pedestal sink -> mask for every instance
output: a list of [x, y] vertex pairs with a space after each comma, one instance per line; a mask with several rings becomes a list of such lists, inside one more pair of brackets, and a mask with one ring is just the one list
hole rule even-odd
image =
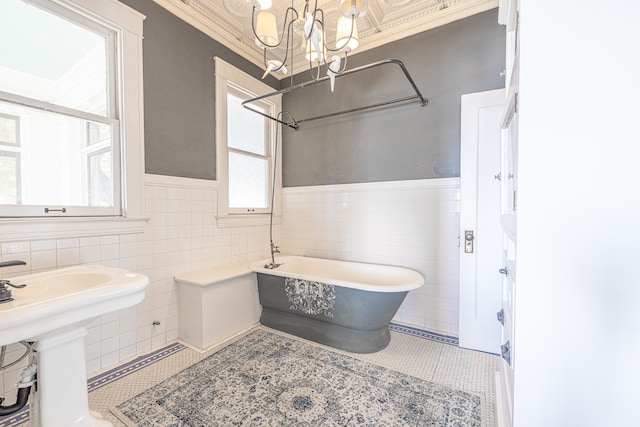
[[13, 301], [0, 304], [0, 346], [24, 340], [34, 342], [33, 347], [36, 351], [37, 375], [37, 389], [31, 403], [31, 425], [35, 427], [48, 427], [73, 426], [84, 427], [113, 425], [89, 409], [88, 402], [84, 346], [84, 338], [87, 333], [86, 326], [98, 316], [134, 305], [142, 301], [149, 281], [146, 276], [132, 273], [122, 269], [93, 265], [66, 268], [11, 278], [12, 284], [27, 284], [25, 288], [12, 290]]

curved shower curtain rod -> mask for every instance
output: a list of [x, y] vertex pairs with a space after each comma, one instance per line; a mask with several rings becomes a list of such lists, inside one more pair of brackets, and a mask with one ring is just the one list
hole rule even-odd
[[280, 119], [250, 107], [248, 104], [280, 94], [282, 94], [313, 85], [329, 79], [329, 75], [320, 79], [295, 85], [264, 95], [244, 101], [241, 105], [247, 109], [293, 129], [298, 130], [301, 123], [307, 122], [365, 110], [417, 99], [422, 107], [426, 106], [428, 102], [427, 98], [423, 97], [402, 61], [395, 59], [387, 59], [349, 70], [335, 76], [340, 77], [388, 64], [395, 64], [400, 67], [404, 75], [415, 92], [415, 95], [376, 103], [368, 105], [312, 117], [296, 120], [290, 115], [292, 122], [286, 122]]

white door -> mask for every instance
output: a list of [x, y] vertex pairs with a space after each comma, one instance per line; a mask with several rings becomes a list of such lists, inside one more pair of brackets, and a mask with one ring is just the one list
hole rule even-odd
[[498, 271], [501, 267], [502, 235], [500, 224], [500, 168], [501, 121], [504, 109], [505, 91], [501, 89], [492, 91], [462, 95], [461, 126], [461, 181], [460, 246], [459, 322], [459, 346], [496, 354], [500, 354], [501, 326], [495, 314], [501, 309], [502, 289], [502, 278]]

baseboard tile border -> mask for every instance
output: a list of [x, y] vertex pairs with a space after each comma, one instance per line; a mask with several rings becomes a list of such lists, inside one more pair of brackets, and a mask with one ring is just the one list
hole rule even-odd
[[429, 331], [423, 330], [418, 328], [400, 324], [394, 323], [389, 323], [389, 330], [414, 336], [421, 338], [430, 340], [450, 345], [459, 346], [459, 342], [457, 337], [445, 335]]
[[130, 361], [116, 367], [93, 377], [88, 380], [88, 391], [91, 392], [154, 363], [172, 355], [187, 348], [182, 344], [176, 342], [147, 354], [139, 356]]

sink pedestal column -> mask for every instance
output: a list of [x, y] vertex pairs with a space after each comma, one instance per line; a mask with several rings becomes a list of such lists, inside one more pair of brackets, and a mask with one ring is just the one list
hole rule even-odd
[[37, 352], [37, 392], [34, 393], [30, 416], [33, 427], [58, 427], [62, 426], [93, 427], [107, 427], [113, 425], [98, 414], [89, 410], [88, 403], [88, 398], [84, 341], [87, 331], [85, 327], [76, 325], [57, 330], [37, 338], [33, 347]]

